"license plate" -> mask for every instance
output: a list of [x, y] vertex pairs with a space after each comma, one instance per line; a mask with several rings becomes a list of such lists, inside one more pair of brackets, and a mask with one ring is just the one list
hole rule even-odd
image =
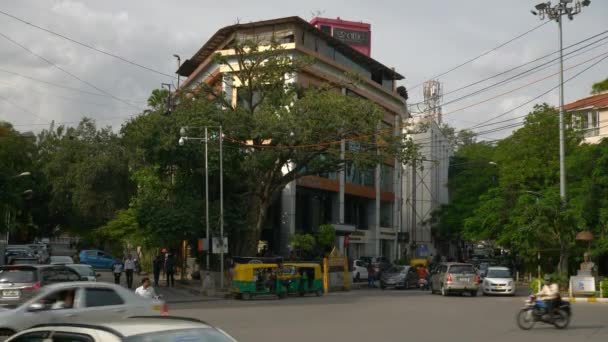
[[2, 293], [3, 297], [20, 297], [20, 291], [18, 290], [3, 290]]
[[497, 289], [503, 289], [506, 287], [502, 286], [496, 286]]
[[157, 311], [161, 311], [161, 305], [154, 305], [153, 308], [153, 310]]

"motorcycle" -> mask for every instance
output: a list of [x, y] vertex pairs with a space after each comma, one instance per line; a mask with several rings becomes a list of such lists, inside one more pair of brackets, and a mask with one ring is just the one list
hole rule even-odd
[[560, 299], [556, 301], [560, 304], [553, 309], [553, 315], [547, 311], [546, 304], [543, 300], [537, 300], [535, 295], [530, 295], [526, 301], [525, 305], [519, 312], [517, 316], [517, 323], [520, 328], [524, 330], [529, 330], [538, 322], [554, 325], [558, 329], [566, 329], [570, 323], [571, 311], [570, 303]]
[[418, 283], [418, 287], [422, 290], [429, 290], [429, 283], [427, 279], [425, 278], [419, 278]]

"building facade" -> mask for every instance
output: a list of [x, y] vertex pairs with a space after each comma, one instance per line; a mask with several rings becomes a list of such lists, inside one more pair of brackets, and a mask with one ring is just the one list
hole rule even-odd
[[[400, 246], [402, 253], [406, 247], [410, 256], [421, 257], [427, 257], [431, 255], [437, 255], [437, 247], [431, 229], [431, 220], [433, 212], [449, 202], [448, 181], [448, 176], [450, 159], [453, 154], [453, 148], [450, 142], [443, 134], [437, 122], [433, 116], [409, 118], [410, 129], [417, 133], [409, 135], [414, 143], [419, 146], [419, 158], [409, 164], [403, 166], [402, 214], [403, 228], [409, 235], [410, 244]], [[443, 251], [451, 256], [451, 251]]]
[[[311, 232], [322, 224], [330, 223], [336, 228], [338, 235], [336, 245], [351, 257], [383, 255], [392, 258], [396, 257], [397, 219], [400, 184], [400, 172], [395, 172], [395, 160], [389, 160], [371, 170], [360, 170], [350, 164], [341, 172], [300, 178], [287, 185], [269, 211], [262, 238], [273, 252], [284, 255], [289, 253], [289, 239], [292, 234]], [[384, 109], [385, 115], [382, 125], [395, 128], [395, 135], [399, 133], [400, 122], [407, 116], [406, 99], [396, 93], [395, 81], [404, 77], [351, 46], [298, 17], [288, 17], [279, 19], [227, 26], [219, 30], [189, 59], [184, 62], [177, 73], [188, 78], [182, 83], [181, 88], [193, 87], [202, 82], [221, 87], [235, 105], [238, 85], [230, 82], [222, 82], [231, 71], [214, 63], [212, 56], [218, 52], [229, 59], [235, 53], [229, 46], [236, 40], [273, 38], [281, 44], [285, 52], [296, 56], [309, 56], [315, 60], [290, 80], [304, 86], [327, 84], [340, 85], [342, 95], [362, 97], [372, 101]], [[349, 82], [348, 74], [359, 74], [360, 82], [355, 85]], [[340, 148], [345, 152], [351, 145], [343, 141]], [[284, 165], [286, 173], [294, 165]]]
[[595, 144], [600, 142], [604, 138], [608, 137], [608, 91], [604, 93], [584, 98], [568, 104], [564, 106], [566, 111], [572, 114], [572, 124], [574, 128], [580, 130], [583, 134], [585, 143]]

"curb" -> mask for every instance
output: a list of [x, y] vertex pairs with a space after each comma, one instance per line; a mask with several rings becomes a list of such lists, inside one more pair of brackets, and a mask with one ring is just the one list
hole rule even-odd
[[570, 297], [566, 299], [564, 299], [572, 303], [580, 302], [595, 303], [608, 303], [608, 298], [604, 298], [586, 297]]

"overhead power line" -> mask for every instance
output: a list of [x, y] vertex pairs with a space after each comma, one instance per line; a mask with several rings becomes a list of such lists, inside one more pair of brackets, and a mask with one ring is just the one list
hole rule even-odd
[[88, 85], [98, 91], [109, 96], [114, 99], [118, 101], [126, 104], [130, 106], [139, 110], [144, 110], [137, 106], [108, 92], [83, 79], [63, 68], [54, 63], [48, 59], [34, 52], [25, 46], [4, 34], [0, 32], [0, 36], [1, 36], [12, 43], [18, 46], [26, 51], [42, 60], [48, 64], [52, 66], [83, 83]]
[[[526, 35], [535, 31], [548, 23], [547, 21], [513, 38], [491, 49], [486, 51], [481, 54], [466, 61], [446, 71], [436, 75], [429, 79], [435, 79], [445, 75], [462, 67], [474, 61], [491, 53], [492, 52], [497, 50]], [[410, 88], [410, 91], [417, 88], [425, 82], [421, 82]]]
[[74, 43], [87, 48], [111, 57], [115, 58], [124, 62], [148, 71], [164, 76], [172, 78], [176, 78], [176, 76], [168, 74], [140, 64], [117, 55], [100, 49], [93, 46], [89, 44], [78, 41], [72, 38], [43, 27], [37, 25], [15, 16], [11, 14], [4, 11], [0, 10], [0, 14], [4, 15], [20, 22], [26, 24], [35, 28], [56, 36]]
[[[444, 96], [463, 90], [501, 76], [544, 59], [552, 55], [559, 53], [559, 49], [553, 52], [524, 63], [509, 69], [493, 75], [488, 77], [460, 87], [442, 94]], [[604, 31], [572, 44], [563, 49], [566, 50], [608, 33], [608, 29]], [[566, 55], [580, 50], [595, 44], [607, 38], [607, 36], [598, 40], [576, 50], [568, 53]], [[412, 105], [422, 104], [423, 102], [413, 103]]]
[[[452, 99], [442, 104], [444, 106], [457, 102], [490, 90], [494, 88], [531, 75], [539, 72], [560, 62], [558, 57], [538, 65], [514, 75], [467, 94], [454, 99]], [[569, 60], [583, 54], [588, 53], [604, 45], [608, 44], [608, 35], [591, 43], [566, 53], [564, 56], [568, 56], [569, 57], [563, 60]], [[498, 74], [462, 87], [448, 93], [452, 93], [489, 80], [499, 75], [502, 75], [526, 65], [531, 64], [528, 62]], [[412, 105], [422, 104], [425, 102], [413, 103]], [[586, 49], [588, 49], [579, 53], [575, 53]], [[605, 41], [601, 44], [597, 44], [603, 41]]]
[[[84, 90], [63, 85], [39, 79], [29, 76], [25, 75], [15, 72], [3, 69], [0, 69], [0, 72], [8, 73], [9, 74], [23, 78], [33, 81], [60, 88], [68, 90], [82, 93], [95, 96], [101, 97], [112, 98], [105, 94], [101, 94]], [[147, 101], [133, 101], [137, 104], [139, 102], [144, 103]]]
[[[33, 116], [43, 120], [48, 120], [24, 107], [21, 106], [13, 102], [9, 99], [1, 95], [0, 94], [0, 99], [27, 113]], [[45, 123], [45, 125], [47, 124], [49, 123]]]

